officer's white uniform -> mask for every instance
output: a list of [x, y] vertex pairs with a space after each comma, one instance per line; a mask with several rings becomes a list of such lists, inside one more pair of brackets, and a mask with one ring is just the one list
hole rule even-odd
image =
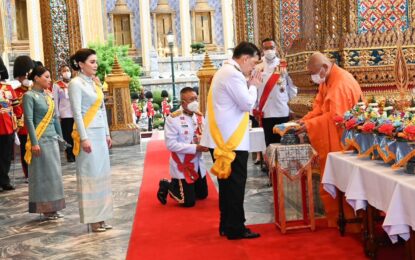
[[[263, 108], [264, 118], [271, 118], [288, 117], [290, 110], [288, 104], [289, 101], [297, 95], [297, 87], [293, 83], [287, 72], [283, 72], [280, 77], [280, 78], [274, 87], [269, 95], [267, 100]], [[265, 87], [269, 79], [273, 73], [275, 69], [280, 63], [280, 59], [276, 56], [272, 61], [268, 61], [264, 58], [261, 64], [257, 65], [256, 70], [262, 71], [263, 80], [261, 85], [258, 89], [258, 98], [257, 105], [258, 105]]]
[[[195, 158], [192, 161], [196, 173], [200, 167], [200, 172], [202, 179], [206, 174], [206, 169], [202, 154], [201, 152], [196, 152], [196, 148], [197, 144], [193, 143], [195, 132], [198, 126], [196, 113], [194, 113], [192, 117], [184, 113], [181, 108], [168, 116], [166, 120], [164, 128], [165, 138], [165, 143], [169, 151], [177, 153], [182, 163], [186, 154], [196, 154]], [[172, 178], [179, 179], [185, 179], [183, 173], [178, 170], [176, 162], [173, 159], [171, 155], [169, 160], [170, 164], [170, 174]], [[202, 116], [202, 124], [204, 124], [204, 120]]]

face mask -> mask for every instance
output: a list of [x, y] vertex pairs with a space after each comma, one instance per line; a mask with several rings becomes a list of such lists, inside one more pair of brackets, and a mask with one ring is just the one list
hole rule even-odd
[[311, 79], [314, 83], [319, 84], [321, 84], [325, 82], [325, 78], [321, 78], [320, 75], [322, 69], [320, 69], [319, 73], [311, 75]]
[[22, 85], [26, 87], [30, 87], [32, 85], [32, 81], [28, 80], [29, 79], [25, 79], [22, 81]]
[[271, 60], [275, 58], [276, 56], [276, 51], [274, 50], [265, 50], [264, 52], [264, 56], [267, 60]]
[[199, 105], [198, 101], [194, 101], [192, 102], [187, 105], [187, 109], [192, 112], [198, 112]]
[[64, 79], [68, 80], [71, 79], [71, 72], [66, 72], [62, 73], [63, 80]]

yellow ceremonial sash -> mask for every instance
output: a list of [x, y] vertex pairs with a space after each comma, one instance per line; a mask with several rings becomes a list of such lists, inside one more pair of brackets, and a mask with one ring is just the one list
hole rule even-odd
[[231, 163], [234, 161], [236, 154], [234, 151], [240, 144], [248, 127], [249, 119], [249, 114], [247, 111], [244, 115], [238, 127], [227, 141], [226, 144], [216, 122], [215, 118], [215, 114], [213, 104], [213, 86], [209, 90], [207, 106], [208, 112], [208, 120], [210, 133], [214, 142], [215, 142], [216, 146], [214, 150], [214, 154], [215, 162], [210, 171], [220, 179], [226, 179], [230, 176], [231, 172]]
[[[97, 98], [95, 102], [93, 103], [85, 114], [83, 118], [84, 125], [85, 129], [87, 128], [94, 118], [100, 107], [104, 96], [102, 91], [99, 86], [95, 83], [94, 86], [95, 90], [97, 94]], [[81, 142], [79, 133], [77, 130], [76, 122], [74, 125], [73, 130], [71, 135], [73, 139], [74, 144], [73, 151], [74, 156], [78, 156], [80, 152], [80, 142]]]
[[[49, 125], [53, 117], [54, 109], [54, 103], [52, 99], [49, 95], [45, 95], [48, 106], [48, 110], [47, 112], [35, 130], [37, 140], [39, 141], [41, 137]], [[31, 150], [32, 146], [30, 136], [28, 138], [25, 146], [26, 152], [24, 156], [24, 160], [28, 163], [26, 164], [31, 164], [32, 155], [32, 151]]]

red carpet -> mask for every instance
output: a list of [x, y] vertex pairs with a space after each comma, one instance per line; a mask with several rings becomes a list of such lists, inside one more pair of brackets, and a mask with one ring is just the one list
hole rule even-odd
[[244, 240], [230, 241], [218, 235], [218, 195], [211, 180], [209, 178], [209, 195], [206, 200], [198, 201], [194, 208], [181, 208], [172, 200], [168, 197], [168, 204], [164, 206], [159, 203], [156, 197], [159, 179], [168, 176], [168, 161], [169, 153], [166, 149], [163, 141], [154, 139], [149, 142], [144, 167], [144, 174], [137, 207], [127, 255], [127, 260], [144, 259], [150, 259], [154, 260], [165, 259], [262, 259], [365, 259], [361, 242], [357, 239], [349, 236], [341, 237], [336, 229], [319, 228], [315, 233], [305, 230], [283, 235], [271, 224], [255, 225], [249, 227], [253, 230], [261, 233], [261, 238], [252, 240]]

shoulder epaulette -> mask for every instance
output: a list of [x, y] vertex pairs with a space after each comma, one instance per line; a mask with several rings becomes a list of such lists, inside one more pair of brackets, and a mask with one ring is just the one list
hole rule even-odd
[[178, 110], [170, 114], [171, 117], [174, 118], [181, 115], [183, 112], [182, 110]]

